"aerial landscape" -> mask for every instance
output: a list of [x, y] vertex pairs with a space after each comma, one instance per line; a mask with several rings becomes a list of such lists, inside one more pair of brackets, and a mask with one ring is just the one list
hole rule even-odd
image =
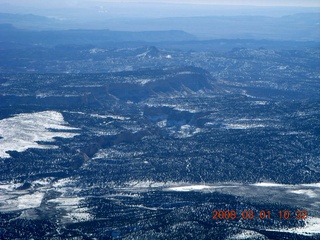
[[1, 0], [0, 5], [0, 239], [247, 239], [320, 239], [320, 1], [266, 1], [262, 0], [222, 1], [213, 0], [133, 1], [84, 0], [51, 2], [31, 0], [27, 3], [17, 0]]

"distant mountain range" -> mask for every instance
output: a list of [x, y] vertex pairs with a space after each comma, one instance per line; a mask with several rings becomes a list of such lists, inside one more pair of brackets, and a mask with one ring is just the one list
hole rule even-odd
[[[320, 13], [305, 13], [289, 15], [281, 17], [259, 16], [224, 16], [192, 17], [160, 18], [147, 19], [143, 18], [125, 19], [121, 18], [103, 19], [88, 20], [84, 22], [76, 20], [70, 20], [46, 17], [29, 14], [25, 15], [17, 14], [0, 13], [0, 24], [11, 24], [15, 27], [22, 29], [37, 30], [56, 30], [79, 29], [109, 29], [114, 31], [131, 32], [165, 31], [166, 37], [161, 32], [161, 36], [153, 36], [161, 41], [174, 40], [189, 40], [197, 38], [202, 40], [217, 39], [261, 39], [284, 40], [311, 41], [318, 41], [320, 38]], [[139, 34], [126, 35], [132, 42], [143, 37], [140, 32]], [[115, 42], [124, 37], [118, 32], [115, 37]], [[67, 32], [59, 32], [58, 35], [64, 34]], [[149, 41], [148, 37], [145, 41]]]
[[194, 36], [183, 31], [142, 31], [138, 32], [122, 31], [98, 30], [85, 30], [81, 29], [75, 30], [57, 30], [53, 31], [45, 30], [47, 31], [24, 30], [18, 29], [10, 24], [0, 24], [0, 42], [27, 44], [43, 44], [48, 45], [71, 44], [81, 45], [86, 44], [93, 44], [102, 45], [107, 42], [164, 42], [189, 41], [197, 39]]

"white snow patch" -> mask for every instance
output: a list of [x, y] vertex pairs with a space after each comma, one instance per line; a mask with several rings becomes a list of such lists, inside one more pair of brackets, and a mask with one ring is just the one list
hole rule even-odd
[[111, 118], [117, 120], [127, 120], [131, 119], [129, 117], [125, 117], [116, 115], [110, 115], [112, 114], [107, 115], [91, 114], [90, 115], [91, 117], [102, 118], [106, 119], [107, 118]]
[[165, 120], [157, 122], [157, 126], [162, 127], [160, 128], [166, 127], [167, 123], [167, 122], [166, 118]]
[[77, 197], [71, 197], [67, 198], [67, 197], [65, 198], [61, 197], [63, 198], [59, 198], [48, 200], [48, 202], [51, 202], [58, 203], [60, 207], [67, 207], [78, 206], [82, 200], [86, 199], [85, 198]]
[[320, 188], [320, 183], [313, 183], [309, 184], [301, 184], [301, 186], [310, 187]]
[[146, 106], [153, 107], [166, 107], [173, 108], [175, 110], [183, 112], [197, 113], [201, 111], [200, 109], [191, 109], [190, 106], [185, 106], [181, 104], [179, 105], [175, 104], [163, 103], [152, 103], [148, 102], [150, 103], [145, 103]]
[[255, 105], [266, 105], [269, 103], [266, 101], [253, 101], [252, 104]]
[[200, 112], [198, 111], [200, 110], [192, 109], [185, 108], [181, 106], [182, 107], [177, 106], [173, 108], [175, 109], [174, 110], [180, 111], [183, 112], [196, 113]]
[[246, 122], [251, 121], [249, 122], [256, 121], [254, 122], [258, 121], [260, 122], [263, 121], [270, 121], [273, 119], [269, 118], [242, 118], [238, 119], [239, 123], [240, 121], [242, 122]]
[[18, 204], [17, 208], [20, 209], [35, 208], [40, 207], [42, 200], [44, 196], [44, 194], [43, 192], [39, 192], [37, 193], [26, 195], [21, 196], [17, 198]]
[[197, 128], [193, 126], [191, 126], [187, 124], [186, 125], [182, 125], [180, 128], [180, 129], [177, 133], [178, 137], [183, 138], [191, 137], [192, 136], [200, 132], [201, 132], [201, 128]]
[[140, 195], [135, 193], [133, 194], [128, 194], [120, 192], [121, 193], [107, 195], [106, 198], [110, 199], [111, 198], [140, 198]]
[[54, 178], [53, 178], [47, 177], [49, 178], [44, 178], [36, 180], [32, 182], [32, 185], [49, 186]]
[[262, 128], [267, 126], [264, 124], [242, 124], [236, 123], [238, 124], [231, 123], [229, 124], [225, 124], [225, 128], [228, 129], [245, 129], [258, 128]]
[[138, 83], [141, 85], [144, 85], [148, 83], [153, 81], [154, 80], [147, 78], [149, 79], [138, 79], [137, 82]]
[[320, 218], [314, 217], [310, 217], [308, 216], [305, 221], [305, 224], [307, 224], [303, 227], [292, 228], [286, 229], [268, 229], [266, 230], [271, 231], [284, 232], [293, 233], [306, 236], [311, 236], [315, 235], [320, 234]]
[[243, 93], [241, 94], [249, 98], [257, 98], [255, 96], [248, 94], [246, 90], [244, 90], [240, 93]]
[[38, 193], [28, 194], [22, 195], [16, 198], [6, 200], [4, 204], [7, 206], [5, 207], [13, 210], [21, 210], [25, 209], [36, 208], [40, 206], [43, 198], [44, 197], [44, 193], [42, 192], [36, 192]]
[[236, 234], [226, 239], [230, 240], [234, 240], [251, 239], [268, 239], [265, 236], [256, 232], [248, 230], [244, 230], [243, 232]]
[[295, 232], [295, 233], [309, 236], [317, 234], [320, 234], [320, 218], [313, 217], [309, 217], [305, 220], [306, 222], [306, 226], [302, 228], [297, 228], [292, 231]]
[[65, 112], [74, 114], [85, 115], [87, 114], [83, 112], [69, 111], [62, 111]]
[[293, 188], [291, 187], [299, 188], [303, 187], [308, 188], [320, 188], [320, 183], [301, 184], [294, 185], [286, 184], [280, 184], [269, 182], [261, 182], [252, 184], [250, 184], [254, 186], [271, 187], [282, 187], [289, 188], [287, 187]]
[[131, 181], [125, 183], [125, 187], [121, 187], [121, 189], [127, 190], [132, 191], [130, 190], [137, 191], [143, 191], [148, 190], [151, 188], [166, 188], [174, 186], [180, 186], [186, 183], [168, 182], [164, 182], [146, 181]]
[[318, 196], [318, 194], [314, 192], [315, 191], [308, 189], [310, 190], [305, 189], [301, 189], [299, 190], [293, 190], [289, 191], [289, 192], [301, 195], [307, 196], [311, 198], [317, 198]]
[[103, 53], [107, 51], [104, 49], [97, 48], [93, 48], [89, 50], [89, 53], [92, 54]]
[[6, 151], [12, 150], [22, 152], [30, 148], [40, 148], [44, 149], [57, 148], [57, 146], [49, 145], [42, 145], [37, 143], [37, 141], [54, 142], [54, 137], [71, 138], [79, 134], [78, 133], [62, 132], [54, 132], [50, 129], [59, 130], [78, 130], [77, 128], [73, 128], [64, 124], [66, 124], [61, 113], [53, 111], [43, 111], [45, 112], [29, 113], [19, 114], [13, 117], [0, 120], [0, 136], [2, 137], [0, 140], [0, 157], [4, 158], [8, 158], [11, 156]]
[[56, 188], [60, 188], [68, 186], [71, 186], [76, 182], [70, 178], [63, 178], [65, 179], [60, 179], [52, 184], [52, 186]]
[[64, 209], [67, 213], [64, 217], [66, 221], [79, 222], [92, 220], [93, 218], [92, 214], [89, 213], [89, 208], [80, 206], [81, 202], [85, 200], [85, 198], [81, 197], [59, 197], [61, 198], [52, 199], [48, 201], [54, 203], [58, 204], [57, 208], [59, 208]]
[[177, 75], [186, 75], [193, 74], [193, 72], [189, 71], [180, 71], [182, 72], [178, 72]]
[[147, 181], [134, 181], [127, 183], [130, 187], [139, 188], [146, 188], [157, 187], [161, 187], [165, 185], [167, 183], [163, 182], [159, 182]]
[[119, 151], [115, 149], [100, 149], [93, 157], [92, 159], [106, 159], [110, 160], [112, 159], [127, 158], [140, 156], [144, 154], [143, 152], [129, 152]]
[[300, 131], [287, 131], [289, 132], [285, 132], [279, 133], [282, 135], [304, 135], [307, 133]]
[[258, 182], [260, 183], [255, 183], [250, 185], [261, 187], [282, 187], [293, 186], [291, 185], [279, 184], [275, 183], [267, 182]]
[[278, 66], [278, 69], [281, 70], [285, 70], [289, 67], [287, 66]]
[[11, 183], [9, 184], [0, 184], [0, 191], [3, 190], [8, 191], [12, 191], [19, 187], [23, 185], [22, 183]]
[[203, 184], [194, 184], [186, 182], [170, 182], [172, 181], [165, 182], [143, 181], [131, 181], [125, 183], [125, 187], [121, 187], [120, 189], [131, 190], [135, 191], [146, 190], [153, 188], [158, 189], [156, 188], [161, 189], [165, 191], [179, 191], [183, 192], [188, 191], [206, 191], [210, 190], [215, 191], [221, 189], [233, 188], [237, 188], [244, 185], [237, 183], [225, 183], [209, 185]]
[[188, 185], [190, 186], [186, 186], [172, 187], [167, 189], [167, 190], [172, 191], [186, 192], [193, 191], [199, 191], [213, 188], [213, 186], [201, 185]]
[[149, 207], [139, 204], [141, 205], [130, 205], [128, 206], [133, 207], [145, 209], [153, 211], [155, 211], [159, 210], [159, 208], [153, 207]]

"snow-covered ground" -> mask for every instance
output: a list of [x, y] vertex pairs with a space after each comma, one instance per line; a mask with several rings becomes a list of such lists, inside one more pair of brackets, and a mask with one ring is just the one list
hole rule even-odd
[[[140, 192], [149, 189], [161, 188], [163, 191], [188, 192], [192, 191], [199, 192], [218, 192], [257, 200], [258, 201], [262, 199], [267, 199], [271, 202], [281, 202], [293, 206], [299, 206], [307, 209], [311, 209], [305, 221], [305, 227], [300, 227], [285, 229], [275, 229], [271, 231], [276, 231], [289, 232], [309, 236], [320, 234], [320, 214], [317, 209], [320, 209], [320, 183], [302, 184], [292, 185], [272, 183], [270, 182], [261, 182], [253, 184], [230, 183], [208, 184], [192, 184], [184, 182], [154, 182], [148, 181], [146, 182], [128, 182], [126, 187], [123, 190], [135, 192], [135, 191]], [[260, 235], [255, 232], [247, 231], [230, 237], [230, 239], [244, 239], [251, 238], [255, 236], [259, 239]], [[270, 231], [270, 229], [265, 229]]]
[[36, 193], [20, 195], [5, 195], [0, 198], [2, 203], [0, 210], [5, 211], [11, 211], [22, 210], [27, 209], [40, 207], [44, 194], [43, 192], [36, 192]]
[[63, 217], [65, 221], [70, 222], [78, 222], [87, 221], [93, 219], [93, 216], [89, 213], [89, 209], [86, 207], [81, 207], [81, 203], [86, 199], [82, 197], [60, 197], [58, 198], [47, 201], [53, 203], [57, 204], [57, 208], [63, 209], [67, 214]]
[[91, 117], [102, 118], [111, 118], [115, 120], [128, 120], [131, 118], [122, 116], [116, 115], [111, 115], [113, 114], [106, 115], [94, 114], [90, 114]]
[[187, 125], [182, 125], [180, 128], [180, 130], [176, 132], [176, 136], [180, 138], [187, 138], [192, 136], [196, 134], [201, 132], [201, 128], [197, 128], [193, 126], [186, 124]]
[[289, 232], [298, 234], [307, 236], [311, 236], [316, 234], [320, 234], [320, 218], [316, 217], [310, 217], [305, 220], [306, 225], [303, 227], [295, 228], [291, 228], [286, 230], [282, 230], [285, 232]]
[[[53, 145], [43, 145], [38, 143], [38, 141], [49, 142], [54, 142], [54, 137], [71, 138], [79, 134], [78, 133], [72, 132], [66, 132], [69, 130], [77, 130], [79, 129], [68, 126], [63, 117], [61, 113], [54, 111], [42, 111], [44, 112], [28, 113], [18, 114], [13, 117], [0, 120], [0, 143], [0, 157], [4, 158], [8, 158], [11, 156], [5, 151], [15, 151], [22, 152], [30, 148], [40, 148], [44, 149], [53, 148], [57, 147]], [[56, 130], [51, 132], [51, 129]], [[63, 131], [56, 131], [61, 130]]]
[[172, 187], [167, 189], [167, 190], [172, 191], [188, 192], [189, 191], [198, 191], [207, 189], [211, 189], [212, 188], [211, 186], [203, 185], [189, 185], [191, 186], [186, 186]]
[[244, 230], [240, 233], [236, 234], [235, 234], [227, 238], [227, 240], [241, 240], [254, 239], [261, 240], [268, 239], [263, 235], [254, 231]]
[[225, 125], [225, 128], [228, 129], [243, 129], [258, 128], [262, 128], [267, 126], [264, 124], [249, 124], [241, 123], [243, 124], [239, 123], [229, 123]]
[[[128, 196], [129, 197], [139, 197], [139, 193], [149, 191], [181, 192], [218, 192], [250, 199], [251, 201], [265, 199], [271, 202], [279, 202], [304, 209], [308, 210], [308, 215], [305, 221], [305, 226], [301, 227], [281, 229], [264, 229], [270, 231], [278, 231], [296, 233], [301, 235], [312, 236], [320, 233], [320, 214], [318, 210], [320, 207], [320, 183], [290, 185], [267, 182], [261, 182], [253, 184], [245, 184], [232, 182], [212, 184], [206, 183], [199, 184], [194, 184], [186, 182], [165, 182], [143, 181], [130, 181], [121, 186], [110, 184], [118, 194], [108, 195], [104, 196], [109, 199], [118, 201], [118, 197]], [[7, 212], [21, 210], [35, 209], [48, 204], [53, 204], [55, 208], [63, 210], [62, 220], [66, 222], [77, 222], [88, 221], [94, 219], [90, 209], [86, 205], [86, 197], [78, 195], [83, 189], [78, 186], [80, 179], [72, 178], [61, 179], [57, 181], [53, 178], [44, 178], [30, 182], [31, 187], [26, 190], [18, 190], [23, 184], [11, 182], [0, 182], [0, 211]], [[262, 237], [258, 233], [250, 231], [246, 231], [230, 236], [230, 239], [246, 239], [246, 237]], [[49, 190], [60, 194], [57, 198], [46, 199], [46, 194]], [[147, 208], [151, 210], [158, 210], [155, 208], [141, 205], [131, 205], [135, 207]]]
[[[23, 190], [18, 190], [23, 184], [14, 183], [12, 182], [0, 183], [0, 212], [12, 212], [21, 210], [24, 211], [30, 209], [35, 209], [48, 204], [54, 204], [56, 209], [62, 209], [64, 213], [61, 220], [68, 222], [78, 222], [91, 220], [93, 218], [88, 208], [83, 206], [83, 202], [85, 201], [85, 197], [79, 197], [78, 193], [82, 190], [76, 186], [76, 180], [68, 178], [62, 179], [57, 181], [53, 178], [43, 178], [30, 182], [30, 188]], [[45, 197], [48, 191], [54, 191], [59, 193], [59, 197], [47, 200]], [[23, 217], [24, 213], [20, 216]], [[28, 214], [26, 214], [27, 218]]]

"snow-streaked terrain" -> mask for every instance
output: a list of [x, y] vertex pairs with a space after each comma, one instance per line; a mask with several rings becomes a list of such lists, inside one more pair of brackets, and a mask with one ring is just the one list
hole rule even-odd
[[127, 120], [131, 118], [127, 117], [115, 115], [110, 114], [108, 115], [92, 114], [90, 114], [91, 117], [102, 118], [110, 118], [116, 120]]
[[179, 191], [183, 192], [194, 191], [198, 191], [207, 189], [211, 189], [212, 187], [204, 185], [189, 185], [191, 186], [186, 186], [172, 187], [167, 190], [174, 191]]
[[226, 129], [245, 129], [256, 128], [260, 128], [267, 127], [263, 124], [226, 124]]
[[90, 213], [88, 213], [89, 209], [85, 207], [81, 207], [81, 202], [85, 200], [85, 198], [81, 197], [61, 197], [47, 201], [53, 203], [57, 204], [57, 208], [63, 209], [67, 213], [63, 218], [64, 221], [70, 222], [79, 222], [91, 220], [93, 218]]
[[187, 124], [186, 125], [182, 125], [176, 135], [181, 138], [187, 138], [192, 136], [200, 132], [201, 132], [201, 128], [197, 128], [193, 126], [191, 126]]
[[[290, 228], [264, 229], [269, 231], [288, 232], [308, 236], [320, 234], [320, 216], [318, 210], [320, 206], [320, 192], [319, 183], [291, 185], [263, 182], [252, 184], [245, 184], [233, 182], [210, 184], [206, 183], [198, 184], [193, 184], [185, 182], [165, 182], [143, 181], [130, 181], [121, 186], [118, 186], [110, 183], [110, 187], [113, 187], [116, 192], [105, 197], [110, 200], [118, 201], [118, 197], [122, 197], [139, 198], [140, 193], [151, 191], [178, 192], [199, 192], [206, 193], [217, 192], [241, 197], [260, 202], [261, 201], [278, 202], [302, 209], [308, 210], [308, 215], [305, 221], [305, 226], [301, 227]], [[57, 181], [53, 178], [44, 178], [30, 182], [31, 186], [28, 190], [17, 190], [22, 184], [7, 182], [0, 183], [0, 198], [1, 202], [0, 209], [3, 212], [8, 212], [20, 210], [36, 209], [49, 204], [56, 209], [65, 212], [62, 216], [62, 221], [67, 223], [89, 221], [94, 219], [90, 209], [85, 204], [87, 197], [80, 194], [83, 189], [78, 187], [79, 181], [77, 178], [65, 178]], [[230, 236], [230, 239], [247, 239], [247, 237], [261, 237], [263, 236], [253, 231], [244, 231], [244, 232]], [[140, 204], [126, 205], [135, 208], [144, 208], [150, 210], [157, 210], [157, 208], [141, 205]], [[46, 199], [46, 195], [50, 190], [60, 194], [54, 198]]]
[[258, 233], [254, 231], [247, 230], [243, 230], [242, 232], [229, 237], [229, 238], [226, 239], [229, 240], [239, 240], [254, 239], [261, 240], [259, 239], [263, 240], [261, 239], [267, 239], [266, 237], [261, 234]]
[[39, 192], [36, 193], [23, 195], [18, 197], [18, 198], [11, 200], [7, 200], [12, 207], [16, 210], [26, 209], [31, 208], [36, 208], [40, 206], [45, 193]]
[[[57, 146], [51, 145], [44, 145], [37, 143], [38, 141], [49, 142], [54, 142], [55, 137], [67, 138], [71, 138], [79, 134], [72, 132], [68, 132], [66, 131], [77, 130], [77, 128], [67, 126], [61, 113], [54, 111], [42, 111], [44, 112], [28, 113], [18, 114], [13, 117], [0, 120], [0, 136], [3, 138], [0, 138], [0, 157], [4, 158], [8, 158], [11, 156], [5, 151], [13, 151], [22, 152], [29, 148], [41, 148], [46, 149], [50, 148], [54, 148]], [[55, 131], [57, 130], [63, 130], [61, 131]]]
[[16, 190], [23, 185], [22, 184], [12, 183], [0, 183], [0, 200], [1, 204], [0, 207], [0, 211], [6, 212], [13, 211], [36, 208], [40, 207], [42, 201], [44, 197], [45, 193], [40, 186], [38, 187], [37, 191]]
[[[271, 202], [280, 202], [283, 204], [287, 204], [296, 207], [298, 206], [308, 210], [308, 216], [305, 221], [305, 226], [301, 227], [285, 229], [274, 229], [273, 231], [289, 232], [309, 236], [320, 234], [320, 214], [318, 210], [320, 207], [320, 194], [319, 183], [303, 184], [292, 185], [286, 184], [280, 184], [268, 182], [261, 182], [253, 184], [230, 183], [208, 184], [192, 184], [184, 182], [154, 182], [148, 181], [146, 182], [128, 182], [126, 187], [123, 190], [134, 192], [139, 192], [157, 188], [161, 188], [163, 191], [176, 192], [218, 192], [231, 195], [244, 197], [253, 200], [260, 201], [264, 201], [267, 199]], [[247, 231], [240, 234], [234, 235], [229, 239], [247, 239], [247, 237], [262, 237], [255, 232]]]
[[312, 236], [318, 234], [320, 234], [320, 218], [316, 217], [308, 217], [305, 221], [305, 225], [304, 227], [300, 227], [284, 229], [276, 229], [278, 230], [271, 229], [267, 229], [270, 231], [284, 232], [293, 233], [306, 236]]
[[[36, 180], [30, 183], [31, 187], [26, 190], [18, 190], [23, 184], [11, 183], [0, 183], [0, 212], [12, 212], [21, 210], [36, 209], [41, 207], [41, 205], [52, 204], [55, 206], [54, 208], [63, 210], [62, 220], [66, 222], [80, 222], [92, 219], [89, 209], [81, 206], [81, 205], [85, 198], [76, 196], [82, 190], [74, 186], [76, 184], [75, 180], [68, 178], [56, 181], [52, 178], [45, 178]], [[44, 199], [48, 191], [52, 191], [59, 193], [59, 197], [51, 199]], [[28, 214], [24, 217], [28, 218]], [[25, 215], [21, 215], [22, 219]]]

